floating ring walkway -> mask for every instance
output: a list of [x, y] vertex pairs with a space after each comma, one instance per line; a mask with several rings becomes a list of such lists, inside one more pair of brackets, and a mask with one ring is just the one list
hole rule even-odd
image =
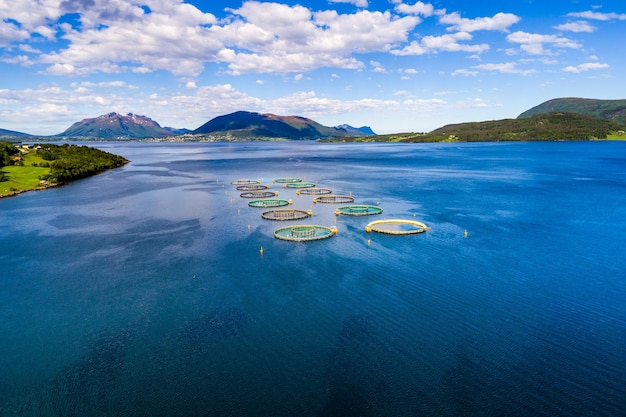
[[347, 206], [339, 207], [335, 212], [336, 215], [346, 215], [357, 216], [372, 215], [381, 214], [384, 210], [381, 208], [376, 206], [366, 205], [351, 205]]
[[277, 193], [278, 192], [257, 190], [258, 191], [249, 191], [239, 194], [243, 198], [264, 198], [275, 197], [279, 194]]
[[261, 200], [254, 200], [249, 202], [248, 204], [250, 207], [263, 208], [279, 207], [286, 206], [292, 204], [291, 200], [274, 199], [263, 199]]
[[286, 183], [285, 186], [287, 188], [314, 188], [315, 186], [315, 184], [314, 183], [306, 182], [294, 182], [292, 183]]
[[252, 184], [240, 185], [236, 187], [236, 190], [241, 191], [253, 191], [269, 189], [269, 186], [256, 183]]
[[269, 220], [285, 221], [292, 220], [300, 220], [312, 216], [312, 211], [308, 211], [293, 209], [278, 209], [274, 210], [268, 211], [261, 214], [262, 218]]
[[258, 184], [260, 184], [261, 181], [260, 180], [242, 179], [239, 179], [231, 181], [231, 184], [236, 185]]
[[274, 183], [294, 183], [301, 182], [302, 180], [298, 178], [278, 178], [273, 180]]
[[329, 228], [324, 226], [310, 225], [299, 225], [297, 226], [290, 226], [277, 229], [274, 233], [274, 235], [277, 239], [293, 241], [308, 241], [324, 239], [334, 236], [337, 232], [337, 228]]
[[309, 188], [305, 188], [296, 190], [296, 194], [298, 195], [302, 194], [305, 195], [320, 195], [331, 194], [333, 190], [326, 188], [311, 187]]
[[354, 197], [350, 196], [342, 195], [322, 195], [317, 197], [312, 201], [315, 203], [349, 203], [354, 202]]
[[380, 233], [399, 235], [415, 234], [424, 232], [431, 229], [426, 224], [417, 221], [398, 219], [391, 219], [387, 220], [381, 220], [370, 222], [365, 229], [368, 233], [372, 231]]

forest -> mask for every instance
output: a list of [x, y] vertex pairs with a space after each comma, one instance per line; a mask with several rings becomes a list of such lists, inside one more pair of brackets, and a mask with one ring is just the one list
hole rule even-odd
[[[4, 171], [0, 171], [0, 181], [6, 181], [22, 167], [25, 172], [32, 172], [37, 175], [37, 180], [52, 184], [60, 184], [97, 174], [106, 170], [121, 166], [130, 161], [122, 157], [95, 148], [70, 144], [57, 145], [53, 144], [45, 144], [33, 146], [17, 146], [8, 142], [0, 142], [0, 168], [5, 167]], [[41, 168], [36, 171], [31, 168]]]

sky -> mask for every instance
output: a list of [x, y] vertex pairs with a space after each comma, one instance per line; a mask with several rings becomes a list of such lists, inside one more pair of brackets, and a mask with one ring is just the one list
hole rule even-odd
[[0, 0], [0, 128], [38, 135], [51, 135], [63, 132], [75, 122], [112, 112], [146, 115], [163, 126], [194, 129], [215, 117], [241, 110], [308, 117], [324, 125], [370, 126], [376, 133], [426, 132], [447, 124], [518, 117], [520, 113], [547, 100], [562, 97], [626, 99], [626, 3], [622, 0], [411, 1], [401, 0], [280, 0], [276, 1], [170, 0]]

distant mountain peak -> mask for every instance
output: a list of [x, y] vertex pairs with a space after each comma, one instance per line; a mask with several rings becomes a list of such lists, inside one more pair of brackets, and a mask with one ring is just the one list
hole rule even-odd
[[268, 113], [263, 114], [255, 112], [237, 111], [233, 113], [215, 117], [192, 132], [198, 134], [208, 134], [222, 136], [228, 136], [241, 139], [277, 138], [295, 140], [312, 140], [326, 138], [335, 138], [349, 136], [351, 135], [344, 129], [333, 127], [324, 126], [313, 120], [300, 116], [284, 116]]
[[368, 126], [354, 127], [347, 124], [343, 124], [335, 127], [346, 130], [347, 131], [349, 136], [374, 136], [377, 134]]
[[164, 137], [172, 134], [172, 129], [167, 129], [160, 126], [157, 122], [146, 116], [130, 113], [123, 115], [115, 112], [112, 112], [92, 118], [88, 118], [74, 124], [69, 128], [58, 136], [77, 137], [92, 137], [106, 139], [136, 139], [156, 137]]

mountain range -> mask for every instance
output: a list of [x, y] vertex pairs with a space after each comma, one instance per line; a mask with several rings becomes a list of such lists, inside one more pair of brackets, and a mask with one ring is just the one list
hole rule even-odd
[[[366, 137], [368, 141], [385, 140], [374, 132], [367, 126], [357, 128], [346, 124], [333, 127], [324, 126], [313, 120], [299, 116], [282, 116], [273, 114], [242, 111], [216, 117], [194, 130], [163, 127], [148, 117], [130, 113], [123, 115], [114, 112], [77, 122], [60, 134], [45, 137], [29, 135], [24, 133], [0, 129], [0, 140], [12, 140], [19, 141], [31, 138], [50, 140], [79, 139], [131, 140], [183, 136], [182, 140], [231, 140], [235, 141], [252, 140], [309, 140], [324, 139], [335, 140], [343, 138]], [[545, 129], [546, 123], [559, 126], [559, 135], [567, 133], [566, 123], [573, 123], [575, 133], [580, 137], [584, 136], [585, 125], [589, 127], [589, 137], [594, 136], [598, 131], [614, 130], [626, 124], [626, 100], [600, 100], [569, 97], [549, 100], [520, 114], [517, 119], [506, 119], [499, 121], [465, 123], [445, 126], [428, 133], [428, 137], [439, 138], [444, 132], [453, 138], [460, 129], [464, 131], [464, 135], [470, 130], [478, 129], [491, 132], [486, 136], [502, 135], [524, 141], [530, 134], [543, 138], [552, 133]], [[550, 117], [539, 124], [540, 129], [523, 127], [529, 125], [522, 120], [553, 113], [563, 113], [580, 115], [587, 118], [567, 117]], [[521, 136], [514, 133], [522, 130], [527, 132]], [[603, 125], [602, 129], [598, 130], [598, 125]], [[519, 120], [516, 124], [511, 120]]]

